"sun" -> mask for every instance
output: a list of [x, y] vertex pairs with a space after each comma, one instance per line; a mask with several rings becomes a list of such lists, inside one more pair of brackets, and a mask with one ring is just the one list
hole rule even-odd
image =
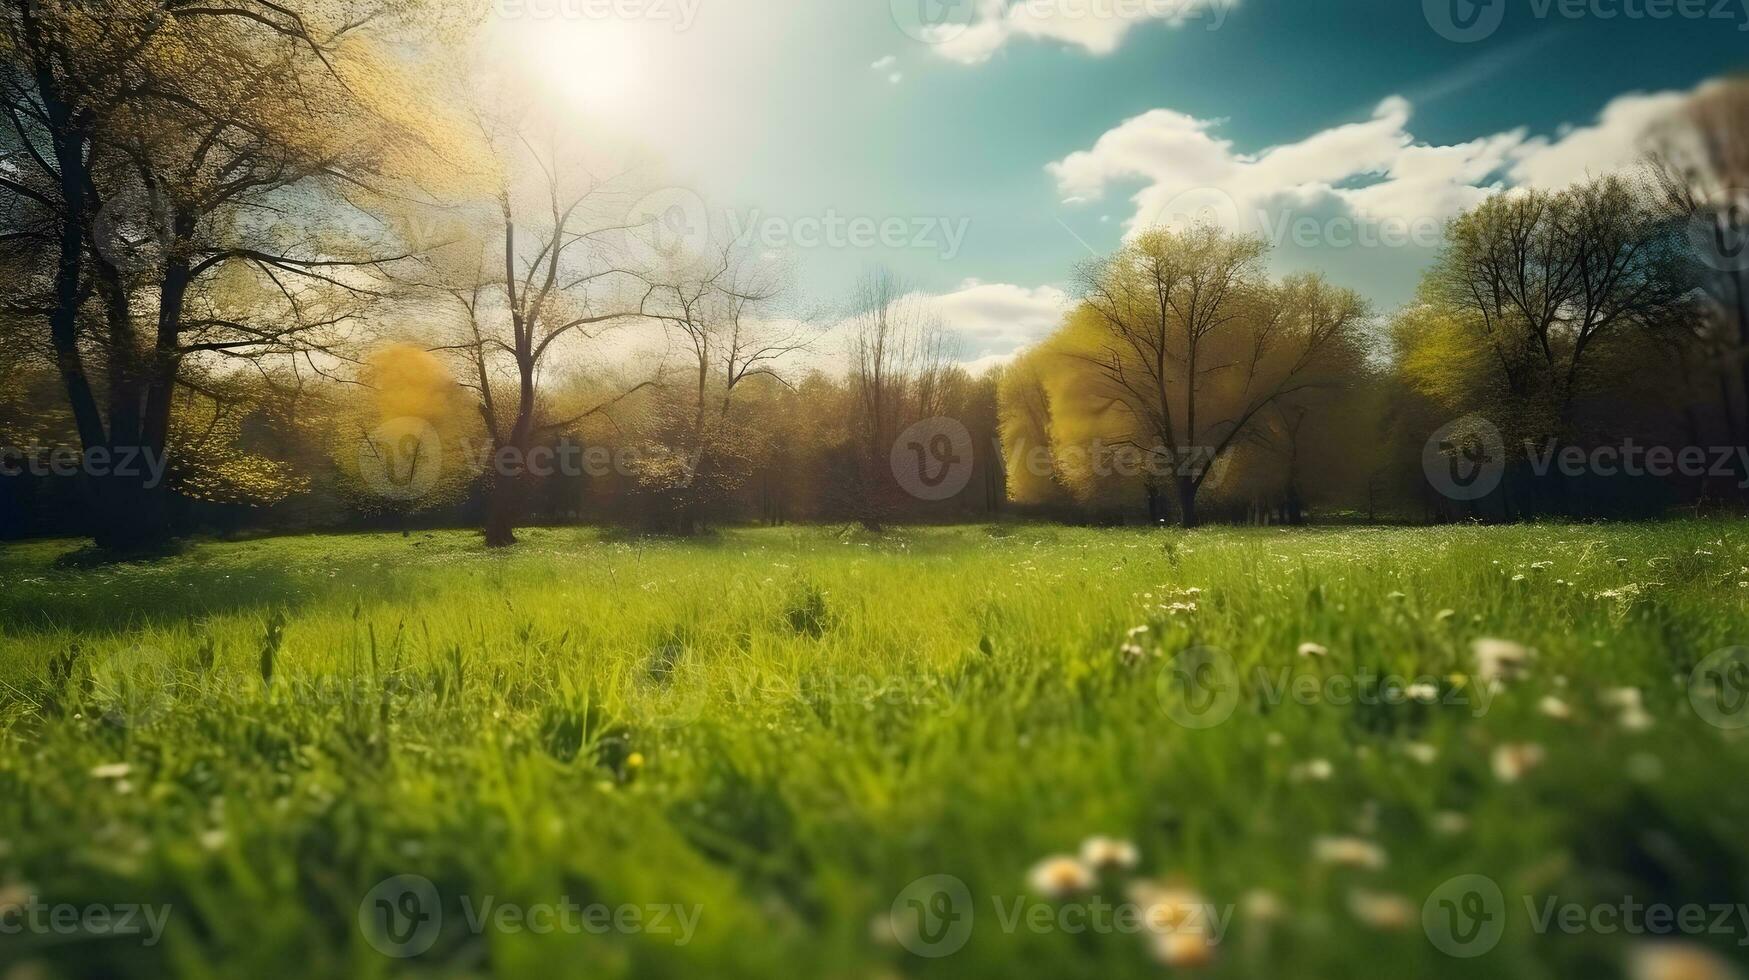
[[652, 81], [649, 73], [648, 40], [636, 26], [608, 19], [574, 19], [554, 18], [506, 24], [512, 39], [505, 57], [523, 61], [519, 67], [539, 89], [566, 104], [568, 108], [593, 117], [624, 118], [630, 116], [638, 105], [640, 95]]

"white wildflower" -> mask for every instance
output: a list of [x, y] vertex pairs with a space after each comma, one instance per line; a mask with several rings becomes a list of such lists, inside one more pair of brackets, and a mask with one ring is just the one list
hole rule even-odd
[[1246, 918], [1254, 922], [1272, 922], [1281, 919], [1284, 910], [1279, 898], [1273, 893], [1264, 889], [1254, 889], [1247, 892], [1242, 898], [1241, 907]]
[[1419, 910], [1406, 899], [1396, 894], [1378, 893], [1357, 889], [1349, 894], [1349, 909], [1358, 921], [1372, 928], [1395, 931], [1404, 929], [1419, 918]]
[[1519, 679], [1528, 669], [1535, 656], [1535, 652], [1515, 642], [1491, 638], [1483, 638], [1475, 641], [1472, 648], [1477, 667], [1477, 673], [1481, 680], [1490, 685]]
[[1541, 765], [1546, 754], [1542, 746], [1532, 743], [1517, 743], [1498, 746], [1492, 754], [1491, 765], [1496, 778], [1503, 783], [1515, 783], [1526, 773]]
[[1403, 752], [1413, 760], [1424, 765], [1429, 765], [1436, 761], [1438, 754], [1437, 748], [1430, 744], [1422, 742], [1408, 742], [1403, 747]]
[[1096, 870], [1132, 869], [1138, 864], [1139, 851], [1132, 842], [1104, 836], [1094, 836], [1086, 839], [1081, 846], [1080, 857], [1084, 864]]
[[1643, 942], [1630, 951], [1628, 975], [1632, 980], [1739, 980], [1741, 974], [1729, 962], [1705, 947], [1690, 941]]
[[1095, 877], [1093, 871], [1078, 859], [1066, 856], [1051, 856], [1036, 864], [1028, 873], [1027, 882], [1032, 891], [1049, 898], [1057, 899], [1086, 892], [1095, 885]]
[[1187, 968], [1204, 967], [1213, 961], [1215, 950], [1215, 939], [1199, 931], [1176, 930], [1154, 935], [1151, 942], [1152, 953], [1157, 960], [1167, 966]]
[[1455, 836], [1466, 831], [1469, 826], [1469, 818], [1462, 813], [1455, 811], [1440, 811], [1433, 816], [1432, 825], [1435, 832], [1442, 836]]
[[1605, 705], [1624, 711], [1636, 709], [1643, 707], [1643, 700], [1642, 693], [1637, 687], [1621, 687], [1606, 690], [1601, 696], [1601, 700]]
[[1387, 863], [1387, 855], [1379, 845], [1358, 837], [1325, 837], [1316, 838], [1313, 843], [1313, 856], [1319, 863], [1372, 870], [1382, 869]]

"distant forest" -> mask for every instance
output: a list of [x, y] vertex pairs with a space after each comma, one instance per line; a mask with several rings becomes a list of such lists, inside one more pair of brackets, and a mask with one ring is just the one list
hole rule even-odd
[[138, 0], [134, 16], [96, 19], [75, 6], [6, 4], [0, 91], [11, 124], [0, 128], [0, 535], [86, 535], [111, 548], [149, 547], [180, 534], [475, 525], [497, 546], [526, 524], [589, 522], [684, 534], [727, 523], [984, 521], [1016, 516], [1099, 523], [1515, 520], [1659, 515], [1677, 508], [1738, 508], [1749, 484], [1749, 202], [1749, 82], [1712, 85], [1648, 138], [1643, 167], [1561, 190], [1499, 193], [1454, 221], [1412, 304], [1382, 311], [1317, 275], [1271, 276], [1265, 239], [1203, 222], [1139, 232], [1115, 253], [1068, 271], [1076, 303], [1054, 335], [976, 377], [959, 366], [951, 331], [895, 277], [876, 270], [846, 297], [804, 297], [739, 243], [666, 237], [668, 217], [637, 176], [598, 177], [561, 138], [531, 134], [523, 114], [455, 92], [440, 112], [412, 94], [443, 89], [384, 52], [425, 47], [436, 65], [460, 14], [417, 2], [354, 23], [340, 2], [321, 25], [267, 3], [218, 8]]

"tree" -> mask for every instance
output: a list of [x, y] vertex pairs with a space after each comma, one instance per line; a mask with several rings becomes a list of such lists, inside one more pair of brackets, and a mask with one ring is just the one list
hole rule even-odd
[[[1694, 356], [1696, 369], [1714, 372], [1723, 416], [1737, 445], [1749, 444], [1749, 297], [1749, 78], [1740, 77], [1705, 85], [1678, 116], [1657, 129], [1649, 158], [1668, 210], [1689, 230], [1697, 274], [1707, 297], [1706, 315], [1687, 321], [1691, 333], [1678, 348], [1679, 356]], [[1697, 396], [1707, 389], [1698, 385]]]
[[1551, 414], [1548, 424], [1557, 429], [1568, 423], [1574, 400], [1586, 390], [1587, 357], [1597, 347], [1633, 329], [1660, 330], [1688, 312], [1691, 281], [1685, 273], [1681, 246], [1645, 207], [1644, 199], [1618, 177], [1608, 177], [1558, 192], [1531, 191], [1494, 197], [1459, 218], [1449, 232], [1446, 248], [1424, 282], [1426, 297], [1482, 343], [1507, 390], [1517, 398], [1541, 403]]
[[[1458, 412], [1481, 412], [1500, 428], [1508, 445], [1542, 442], [1557, 450], [1584, 438], [1584, 418], [1602, 402], [1618, 398], [1628, 349], [1652, 351], [1647, 342], [1670, 334], [1691, 317], [1694, 282], [1685, 242], [1648, 205], [1648, 196], [1619, 177], [1606, 177], [1556, 192], [1529, 191], [1493, 197], [1460, 217], [1448, 231], [1446, 246], [1423, 280], [1420, 302], [1408, 312], [1399, 333], [1406, 373], [1416, 387]], [[1564, 483], [1557, 481], [1553, 490], [1564, 499]]]
[[[1149, 500], [1163, 488], [1172, 491], [1183, 527], [1198, 524], [1198, 495], [1231, 448], [1260, 431], [1260, 414], [1298, 393], [1340, 386], [1355, 357], [1356, 333], [1367, 312], [1364, 302], [1352, 291], [1333, 288], [1316, 276], [1302, 275], [1272, 284], [1261, 270], [1266, 247], [1261, 240], [1202, 225], [1183, 231], [1149, 230], [1114, 255], [1086, 266], [1080, 276], [1083, 301], [1045, 348], [1048, 364], [1042, 370], [1052, 409], [1054, 445], [1086, 448], [1096, 443], [1141, 454]], [[1091, 495], [1099, 452], [1078, 452], [1082, 467], [1065, 475], [1080, 496]]]
[[[86, 450], [166, 458], [176, 446], [171, 421], [177, 390], [216, 359], [242, 361], [303, 356], [311, 370], [340, 352], [343, 330], [373, 293], [364, 276], [394, 258], [354, 205], [380, 175], [388, 144], [416, 144], [402, 114], [386, 111], [398, 96], [383, 51], [367, 34], [404, 27], [420, 4], [401, 0], [297, 6], [253, 0], [216, 6], [182, 0], [123, 0], [99, 6], [8, 0], [3, 107], [10, 118], [8, 158], [22, 164], [3, 187], [22, 203], [9, 235], [53, 244], [53, 260], [22, 292], [21, 307], [42, 315], [79, 438]], [[98, 483], [99, 544], [126, 548], [167, 536], [163, 487], [116, 471]]]
[[766, 377], [788, 386], [782, 370], [792, 356], [807, 349], [813, 333], [805, 324], [777, 319], [773, 303], [782, 290], [775, 272], [749, 269], [746, 259], [734, 246], [723, 246], [707, 256], [677, 254], [660, 275], [644, 276], [647, 286], [639, 314], [662, 323], [679, 349], [690, 385], [685, 398], [668, 412], [657, 438], [640, 455], [643, 483], [667, 500], [671, 519], [682, 534], [694, 532], [706, 508], [733, 495], [749, 474], [757, 434], [733, 414], [735, 392], [750, 379]]
[[1007, 488], [1010, 498], [1018, 503], [1033, 506], [1065, 505], [1070, 499], [1068, 489], [1060, 479], [1059, 469], [1050, 459], [1052, 416], [1049, 393], [1041, 373], [1048, 368], [1048, 356], [1035, 349], [1021, 353], [1003, 371], [999, 380], [999, 434], [1008, 475]]
[[946, 380], [952, 363], [950, 342], [938, 318], [891, 273], [881, 269], [863, 279], [849, 326], [850, 386], [855, 402], [854, 444], [843, 491], [856, 518], [867, 529], [878, 532], [900, 508], [901, 490], [890, 472], [890, 454], [899, 435], [909, 424], [941, 414]]
[[482, 226], [496, 225], [496, 234], [485, 239], [461, 237], [437, 250], [436, 286], [462, 313], [455, 340], [437, 347], [464, 360], [464, 386], [474, 393], [490, 445], [492, 460], [484, 534], [488, 547], [512, 545], [522, 512], [527, 454], [538, 437], [564, 431], [615, 406], [633, 393], [657, 384], [658, 378], [645, 379], [593, 405], [564, 407], [542, 403], [542, 374], [612, 327], [640, 317], [640, 302], [650, 290], [627, 255], [625, 238], [648, 224], [627, 209], [621, 180], [599, 178], [567, 158], [556, 139], [541, 152], [512, 124], [483, 128], [504, 174], [494, 209], [473, 215]]
[[342, 478], [342, 489], [364, 513], [388, 513], [400, 518], [460, 501], [477, 474], [468, 453], [480, 424], [469, 394], [457, 383], [444, 360], [415, 344], [403, 342], [377, 349], [366, 356], [357, 386], [348, 386], [331, 419], [332, 457]]

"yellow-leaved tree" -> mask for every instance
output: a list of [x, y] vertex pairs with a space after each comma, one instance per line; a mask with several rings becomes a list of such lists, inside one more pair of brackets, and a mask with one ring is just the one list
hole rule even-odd
[[[1087, 265], [1080, 276], [1082, 298], [1061, 329], [1022, 362], [1026, 370], [1005, 388], [1004, 438], [1038, 432], [1040, 418], [1046, 418], [1053, 478], [1084, 505], [1102, 508], [1145, 493], [1151, 517], [1164, 516], [1163, 500], [1171, 499], [1183, 527], [1198, 524], [1198, 497], [1243, 445], [1278, 438], [1298, 427], [1281, 421], [1321, 410], [1330, 396], [1349, 387], [1365, 360], [1360, 333], [1368, 309], [1356, 292], [1331, 286], [1316, 275], [1296, 275], [1272, 282], [1262, 266], [1267, 247], [1262, 240], [1203, 224], [1186, 230], [1158, 229], [1145, 232], [1111, 256]], [[1035, 476], [1013, 483], [1023, 495], [1049, 492]]]
[[345, 490], [365, 512], [405, 515], [454, 503], [463, 497], [478, 474], [483, 432], [471, 395], [458, 383], [444, 360], [415, 344], [397, 343], [372, 352], [365, 360], [360, 387], [335, 410], [332, 451]]

